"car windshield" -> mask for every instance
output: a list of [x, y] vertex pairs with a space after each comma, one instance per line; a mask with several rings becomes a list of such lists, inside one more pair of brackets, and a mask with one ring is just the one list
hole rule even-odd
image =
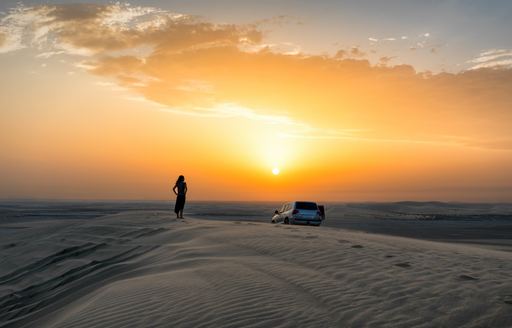
[[317, 204], [313, 202], [297, 202], [294, 204], [296, 204], [295, 208], [301, 210], [318, 210]]

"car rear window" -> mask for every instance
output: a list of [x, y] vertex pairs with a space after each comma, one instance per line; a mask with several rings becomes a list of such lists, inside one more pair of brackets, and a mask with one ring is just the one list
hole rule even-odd
[[317, 204], [313, 202], [296, 202], [295, 204], [295, 208], [297, 209], [308, 210], [318, 210]]

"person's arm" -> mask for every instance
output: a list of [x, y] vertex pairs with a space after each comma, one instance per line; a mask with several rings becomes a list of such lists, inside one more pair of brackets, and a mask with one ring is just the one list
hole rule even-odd
[[185, 182], [184, 189], [184, 193], [186, 194], [188, 190], [187, 184]]
[[176, 194], [174, 195], [178, 195], [177, 190], [176, 192], [177, 185], [175, 184], [173, 188], [172, 187], [172, 191]]

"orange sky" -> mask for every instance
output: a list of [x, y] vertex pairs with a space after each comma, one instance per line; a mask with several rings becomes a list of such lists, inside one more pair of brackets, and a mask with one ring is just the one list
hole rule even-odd
[[[450, 73], [418, 72], [413, 66], [370, 62], [363, 56], [342, 52], [332, 55], [288, 51], [269, 46], [266, 35], [257, 24], [219, 24], [192, 16], [171, 14], [163, 10], [119, 5], [26, 6], [3, 17], [0, 26], [0, 108], [0, 173], [1, 177], [0, 198], [135, 199], [164, 199], [170, 197], [170, 189], [178, 174], [185, 174], [190, 189], [189, 200], [270, 200], [309, 199], [329, 201], [405, 200], [512, 201], [512, 105], [512, 70], [506, 67], [471, 69]], [[279, 168], [279, 175], [272, 174], [272, 168]]]

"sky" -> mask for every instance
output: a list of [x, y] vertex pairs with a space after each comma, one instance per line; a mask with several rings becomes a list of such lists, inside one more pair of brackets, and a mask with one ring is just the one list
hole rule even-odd
[[512, 202], [512, 37], [512, 3], [505, 1], [160, 1], [105, 2], [7, 1], [0, 2], [0, 199], [169, 199], [177, 175], [184, 174], [189, 186], [189, 200], [269, 200], [368, 201], [425, 200], [483, 202]]

